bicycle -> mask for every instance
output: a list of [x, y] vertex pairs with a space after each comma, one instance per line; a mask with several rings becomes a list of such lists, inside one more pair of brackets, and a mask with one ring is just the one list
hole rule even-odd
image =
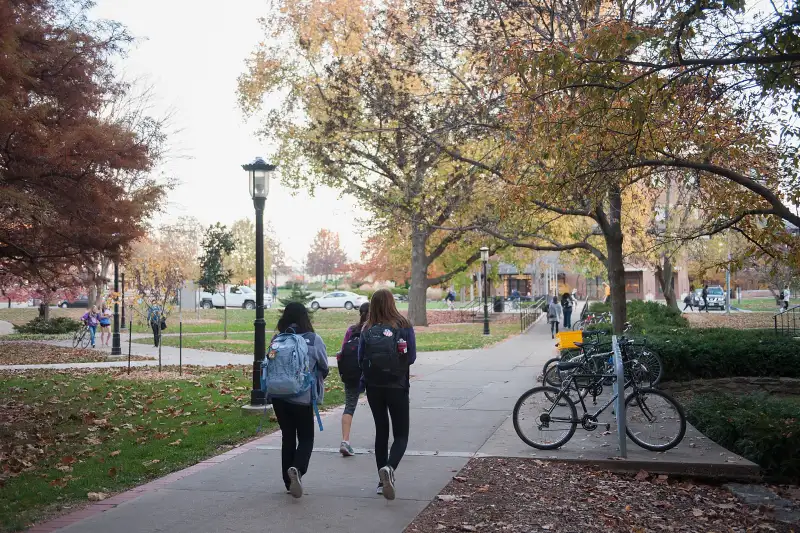
[[[586, 431], [595, 431], [602, 422], [597, 418], [623, 393], [631, 388], [631, 392], [625, 399], [626, 435], [639, 446], [650, 451], [666, 451], [680, 443], [686, 432], [686, 416], [681, 406], [669, 395], [657, 389], [639, 386], [633, 372], [626, 372], [624, 387], [595, 412], [589, 413], [584, 400], [586, 393], [581, 394], [581, 386], [598, 397], [603, 383], [618, 381], [615, 373], [578, 372], [586, 364], [582, 361], [558, 362], [558, 366], [561, 371], [575, 370], [565, 377], [561, 387], [541, 386], [532, 388], [521, 395], [513, 409], [513, 425], [518, 436], [528, 445], [541, 450], [557, 449], [572, 439], [579, 422]], [[651, 442], [643, 436], [648, 428], [651, 432], [665, 428], [670, 421], [677, 421], [677, 430], [664, 437], [657, 437]], [[544, 437], [534, 439], [528, 433], [534, 429], [545, 435], [551, 432], [560, 431], [561, 435], [554, 439]], [[584, 414], [579, 419], [576, 404], [569, 393], [574, 387]], [[533, 411], [529, 417], [523, 410], [529, 407]], [[529, 429], [529, 420], [534, 420], [534, 427]], [[606, 430], [610, 430], [610, 422], [605, 422]], [[622, 345], [629, 345], [631, 341], [623, 341]]]
[[76, 331], [73, 337], [73, 348], [88, 348], [91, 341], [91, 338], [88, 325], [83, 324], [80, 329]]

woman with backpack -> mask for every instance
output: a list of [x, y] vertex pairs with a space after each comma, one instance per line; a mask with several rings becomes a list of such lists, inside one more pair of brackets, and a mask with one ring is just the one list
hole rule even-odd
[[314, 332], [307, 310], [303, 304], [292, 302], [286, 306], [277, 324], [278, 335], [274, 336], [268, 345], [267, 359], [282, 364], [281, 358], [292, 359], [292, 352], [297, 350], [292, 342], [300, 341], [294, 335], [300, 336], [307, 346], [308, 372], [312, 379], [310, 387], [299, 394], [276, 395], [267, 379], [267, 400], [271, 401], [282, 435], [281, 455], [282, 459], [282, 477], [287, 490], [293, 497], [299, 498], [303, 496], [302, 478], [306, 473], [313, 449], [314, 439], [314, 410], [316, 403], [322, 403], [324, 392], [324, 381], [328, 373], [327, 351], [323, 340]]
[[[375, 445], [375, 455], [379, 478], [377, 492], [389, 500], [395, 499], [395, 471], [406, 450], [409, 433], [409, 410], [410, 366], [416, 360], [416, 348], [415, 333], [409, 321], [398, 312], [394, 299], [390, 291], [382, 289], [374, 293], [370, 303], [368, 315], [359, 340], [358, 358], [363, 375], [368, 403], [372, 412], [376, 428]], [[391, 451], [388, 446], [390, 419], [393, 436]]]
[[553, 296], [552, 300], [548, 307], [547, 314], [548, 312], [548, 320], [550, 324], [551, 328], [551, 338], [555, 337], [559, 330], [559, 321], [562, 315], [562, 308], [558, 300], [558, 296]]
[[365, 302], [359, 307], [360, 319], [358, 323], [349, 327], [345, 334], [341, 350], [337, 356], [337, 364], [340, 377], [344, 385], [345, 395], [345, 406], [341, 421], [342, 431], [342, 440], [339, 452], [345, 457], [353, 456], [354, 452], [350, 444], [350, 432], [354, 413], [356, 409], [360, 394], [363, 390], [361, 379], [362, 374], [358, 359], [358, 349], [361, 331], [368, 318], [369, 303]]
[[572, 309], [573, 305], [570, 293], [565, 292], [562, 296], [561, 305], [563, 312], [563, 326], [565, 330], [570, 329], [571, 327], [571, 319]]

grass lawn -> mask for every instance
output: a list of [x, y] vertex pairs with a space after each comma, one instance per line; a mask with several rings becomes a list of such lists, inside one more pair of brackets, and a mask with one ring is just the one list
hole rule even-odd
[[741, 303], [738, 303], [736, 299], [731, 299], [731, 306], [746, 310], [776, 313], [777, 311], [777, 306], [774, 298], [756, 298], [754, 299], [742, 299]]
[[[491, 324], [491, 336], [485, 337], [482, 333], [483, 324], [457, 324], [432, 326], [425, 328], [415, 328], [418, 352], [478, 348], [493, 344], [519, 332], [519, 324]], [[254, 349], [253, 332], [229, 334], [228, 339], [224, 340], [222, 335], [183, 335], [183, 347], [203, 350], [229, 352], [251, 355]], [[325, 342], [329, 356], [333, 356], [340, 348], [349, 322], [344, 322], [337, 327], [323, 327], [315, 320], [315, 330]], [[178, 347], [180, 338], [164, 336], [162, 345]], [[151, 344], [151, 339], [138, 339], [134, 343]]]
[[[179, 377], [173, 366], [160, 375], [153, 370], [139, 370], [129, 375], [113, 370], [34, 371], [22, 373], [3, 373], [0, 396], [0, 532], [17, 531], [54, 514], [72, 509], [85, 502], [90, 492], [112, 493], [121, 491], [198, 462], [254, 437], [263, 417], [242, 415], [239, 407], [248, 401], [251, 381], [250, 369], [243, 367], [210, 368], [184, 367], [184, 377]], [[342, 386], [337, 373], [332, 371], [327, 381], [326, 407], [343, 403]], [[266, 422], [266, 431], [275, 430], [275, 419]]]
[[[0, 308], [0, 320], [6, 321], [16, 325], [23, 325], [38, 317], [38, 307], [26, 307], [24, 308]], [[79, 319], [82, 315], [86, 313], [87, 309], [71, 308], [72, 309], [50, 308], [50, 318], [63, 317], [67, 317], [75, 319]]]

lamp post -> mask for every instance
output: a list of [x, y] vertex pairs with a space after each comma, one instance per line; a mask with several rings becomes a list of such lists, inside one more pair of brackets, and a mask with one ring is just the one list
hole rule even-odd
[[114, 300], [113, 330], [111, 355], [122, 355], [121, 349], [120, 328], [119, 299], [119, 259], [117, 255], [114, 260], [114, 291], [116, 296]]
[[121, 314], [121, 322], [120, 329], [126, 329], [125, 306], [125, 274], [124, 270], [120, 273], [121, 281], [121, 307], [122, 305]]
[[263, 406], [266, 402], [265, 396], [260, 385], [260, 366], [265, 356], [266, 349], [265, 338], [264, 303], [264, 245], [263, 214], [265, 202], [269, 189], [269, 176], [276, 169], [275, 165], [268, 164], [260, 157], [256, 157], [253, 162], [241, 166], [247, 172], [249, 191], [254, 204], [256, 219], [255, 227], [256, 235], [256, 317], [254, 323], [254, 351], [252, 385], [250, 406]]
[[488, 311], [488, 290], [487, 267], [489, 256], [489, 248], [484, 246], [480, 248], [481, 258], [483, 266], [484, 311], [484, 328], [483, 335], [490, 335]]

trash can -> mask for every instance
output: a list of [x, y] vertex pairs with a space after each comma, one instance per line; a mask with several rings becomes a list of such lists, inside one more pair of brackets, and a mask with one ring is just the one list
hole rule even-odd
[[504, 310], [504, 301], [503, 297], [499, 296], [495, 296], [494, 299], [494, 304], [493, 308], [494, 312], [498, 312], [502, 313]]

